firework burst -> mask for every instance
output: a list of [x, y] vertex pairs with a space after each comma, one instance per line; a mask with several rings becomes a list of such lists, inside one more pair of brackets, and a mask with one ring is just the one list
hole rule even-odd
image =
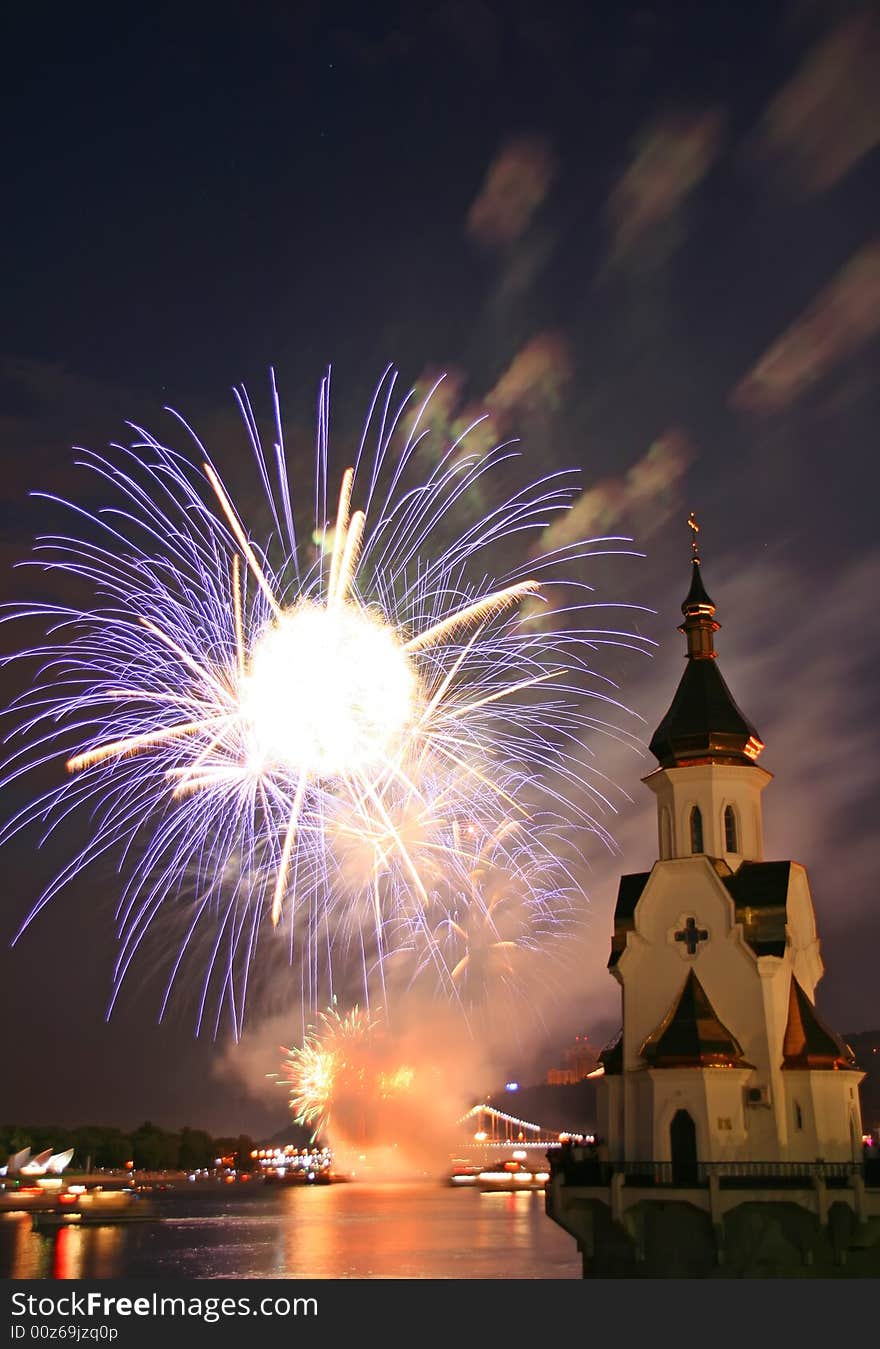
[[312, 1129], [314, 1138], [335, 1126], [351, 1139], [365, 1135], [368, 1127], [381, 1133], [383, 1123], [394, 1103], [411, 1091], [417, 1073], [412, 1065], [396, 1061], [391, 1043], [385, 1036], [381, 1011], [370, 1013], [356, 1006], [343, 1014], [334, 1006], [321, 1013], [317, 1024], [309, 1027], [301, 1046], [281, 1049], [286, 1056], [282, 1066], [282, 1077], [289, 1085], [290, 1106], [295, 1122]]
[[[482, 818], [464, 823], [443, 813], [441, 800], [407, 812], [398, 829], [423, 880], [427, 899], [402, 896], [392, 923], [386, 974], [388, 984], [395, 989], [395, 1005], [413, 993], [433, 998], [439, 995], [453, 1005], [473, 1032], [485, 1035], [493, 1026], [508, 1025], [528, 993], [551, 992], [566, 938], [584, 917], [584, 894], [574, 875], [578, 857], [573, 832], [563, 819], [537, 811], [525, 820], [517, 813], [490, 829]], [[373, 845], [379, 851], [383, 841], [377, 839]]]
[[[647, 645], [632, 634], [589, 627], [587, 587], [563, 586], [565, 570], [587, 555], [630, 551], [624, 539], [585, 540], [495, 576], [489, 559], [567, 508], [576, 489], [571, 474], [549, 475], [503, 497], [490, 512], [455, 532], [454, 522], [474, 493], [516, 454], [510, 445], [470, 452], [464, 435], [420, 474], [427, 403], [395, 398], [396, 372], [388, 370], [376, 390], [353, 465], [342, 471], [335, 494], [329, 460], [329, 376], [319, 397], [313, 528], [303, 528], [291, 486], [274, 375], [272, 451], [265, 450], [246, 391], [236, 391], [271, 523], [258, 542], [196, 434], [178, 417], [199, 453], [184, 455], [137, 426], [133, 443], [104, 455], [84, 450], [79, 461], [109, 495], [108, 505], [92, 514], [68, 501], [78, 531], [38, 539], [34, 564], [90, 591], [87, 605], [20, 604], [7, 617], [38, 619], [47, 639], [12, 658], [36, 660], [40, 672], [15, 704], [5, 784], [51, 760], [66, 766], [63, 780], [12, 818], [1, 838], [38, 824], [45, 839], [75, 810], [90, 820], [89, 840], [42, 893], [21, 928], [90, 863], [111, 854], [125, 878], [117, 913], [119, 945], [111, 1009], [137, 952], [173, 912], [177, 930], [161, 1011], [186, 970], [196, 970], [199, 1028], [213, 997], [215, 1034], [224, 1006], [239, 1033], [258, 947], [279, 942], [298, 970], [304, 1012], [328, 1002], [336, 985], [359, 978], [364, 997], [386, 997], [384, 970], [403, 921], [429, 929], [431, 863], [407, 842], [408, 823], [432, 811], [450, 829], [474, 825], [488, 838], [505, 815], [526, 822], [535, 810], [536, 786], [576, 824], [608, 837], [597, 817], [609, 804], [607, 791], [578, 750], [588, 730], [613, 731], [621, 707], [588, 660], [599, 644]], [[547, 579], [565, 598], [554, 621], [537, 602]], [[436, 940], [431, 952], [454, 988], [462, 959], [449, 962]]]
[[363, 1095], [367, 1072], [366, 1055], [379, 1021], [356, 1006], [344, 1014], [332, 1007], [321, 1013], [317, 1025], [309, 1027], [302, 1044], [291, 1049], [281, 1047], [286, 1057], [282, 1065], [282, 1075], [289, 1085], [290, 1108], [296, 1123], [311, 1128], [314, 1136], [326, 1131], [332, 1118], [334, 1101], [344, 1095]]
[[474, 1015], [491, 1003], [496, 1014], [502, 1005], [509, 1014], [531, 968], [534, 955], [550, 953], [577, 914], [578, 888], [562, 859], [568, 842], [562, 828], [543, 821], [511, 819], [488, 835], [472, 824], [463, 828], [453, 820], [448, 863], [438, 877], [431, 908], [424, 914], [413, 915], [413, 948], [419, 958], [415, 982], [427, 977], [451, 986], [450, 991], [466, 1015]]

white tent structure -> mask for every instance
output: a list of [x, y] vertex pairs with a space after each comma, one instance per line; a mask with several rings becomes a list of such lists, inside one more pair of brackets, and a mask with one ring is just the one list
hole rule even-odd
[[72, 1160], [74, 1148], [55, 1153], [49, 1148], [33, 1156], [30, 1147], [28, 1147], [10, 1157], [6, 1166], [0, 1169], [0, 1174], [11, 1176], [18, 1175], [28, 1177], [37, 1177], [46, 1175], [59, 1176]]

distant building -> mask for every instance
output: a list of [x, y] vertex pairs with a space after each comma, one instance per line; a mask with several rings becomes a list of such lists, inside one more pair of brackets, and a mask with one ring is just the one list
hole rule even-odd
[[574, 1084], [587, 1078], [596, 1067], [598, 1062], [598, 1054], [590, 1042], [588, 1036], [577, 1036], [572, 1044], [564, 1053], [564, 1066], [551, 1068], [546, 1075], [546, 1084], [551, 1085], [565, 1085]]
[[880, 1189], [865, 1186], [871, 1163], [866, 1164], [859, 1096], [862, 1073], [849, 1046], [820, 1018], [813, 1001], [823, 970], [807, 873], [798, 862], [764, 859], [761, 796], [772, 775], [756, 763], [764, 744], [735, 702], [719, 671], [714, 648], [715, 606], [705, 590], [695, 547], [690, 590], [682, 607], [688, 661], [674, 698], [650, 744], [660, 766], [644, 780], [657, 799], [659, 858], [650, 872], [621, 877], [608, 968], [622, 988], [623, 1024], [620, 1035], [600, 1055], [599, 1132], [604, 1147], [594, 1156], [561, 1152], [547, 1196], [548, 1213], [579, 1240], [586, 1272], [709, 1273], [740, 1259], [740, 1273], [789, 1274], [809, 1266], [827, 1273], [851, 1256], [874, 1275], [880, 1262]]

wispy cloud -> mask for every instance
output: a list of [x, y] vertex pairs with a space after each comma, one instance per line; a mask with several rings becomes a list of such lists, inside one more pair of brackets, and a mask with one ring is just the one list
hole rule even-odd
[[757, 156], [781, 165], [788, 183], [803, 194], [815, 194], [831, 188], [880, 142], [880, 22], [876, 9], [868, 7], [844, 20], [814, 45], [795, 74], [770, 103], [761, 122], [757, 142]]
[[511, 246], [523, 235], [547, 195], [556, 175], [556, 160], [549, 143], [538, 135], [527, 135], [508, 141], [491, 162], [482, 186], [467, 215], [467, 231], [483, 245], [504, 248]]
[[733, 390], [732, 405], [748, 412], [771, 414], [787, 408], [821, 380], [828, 372], [855, 353], [880, 331], [880, 241], [873, 241], [860, 249], [821, 292], [802, 315], [775, 341]]
[[605, 211], [611, 237], [608, 265], [614, 268], [626, 262], [656, 258], [658, 251], [657, 235], [661, 226], [673, 226], [672, 232], [666, 231], [664, 247], [658, 250], [664, 257], [682, 238], [681, 220], [685, 201], [707, 174], [719, 152], [724, 128], [724, 115], [717, 109], [667, 114], [648, 123], [639, 134], [631, 161], [613, 188]]
[[673, 427], [655, 440], [643, 456], [621, 475], [604, 479], [584, 491], [575, 501], [567, 514], [549, 526], [541, 536], [536, 552], [561, 547], [577, 540], [613, 531], [625, 521], [636, 526], [638, 537], [643, 539], [662, 525], [680, 505], [680, 485], [686, 469], [695, 457], [694, 446], [682, 430]]
[[436, 455], [466, 435], [463, 447], [466, 453], [488, 451], [507, 435], [516, 433], [533, 417], [556, 413], [561, 406], [574, 369], [570, 346], [564, 335], [555, 331], [537, 333], [519, 349], [491, 388], [480, 396], [467, 397], [465, 393], [466, 380], [462, 372], [426, 370], [415, 383], [414, 409], [420, 407], [432, 388], [433, 392], [421, 424], [431, 430], [431, 452]]
[[565, 388], [573, 373], [571, 352], [567, 339], [560, 332], [542, 332], [533, 337], [517, 352], [504, 372], [483, 400], [486, 407], [504, 422], [515, 414], [521, 416], [533, 411], [556, 411], [561, 404]]

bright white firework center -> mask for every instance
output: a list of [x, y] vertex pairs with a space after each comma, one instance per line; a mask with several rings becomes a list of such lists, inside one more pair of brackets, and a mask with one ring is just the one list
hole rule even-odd
[[394, 629], [377, 614], [351, 603], [330, 607], [302, 600], [263, 630], [253, 646], [248, 671], [242, 682], [241, 709], [254, 740], [255, 754], [264, 761], [317, 779], [380, 769], [395, 754], [415, 716], [418, 693], [418, 676]]

